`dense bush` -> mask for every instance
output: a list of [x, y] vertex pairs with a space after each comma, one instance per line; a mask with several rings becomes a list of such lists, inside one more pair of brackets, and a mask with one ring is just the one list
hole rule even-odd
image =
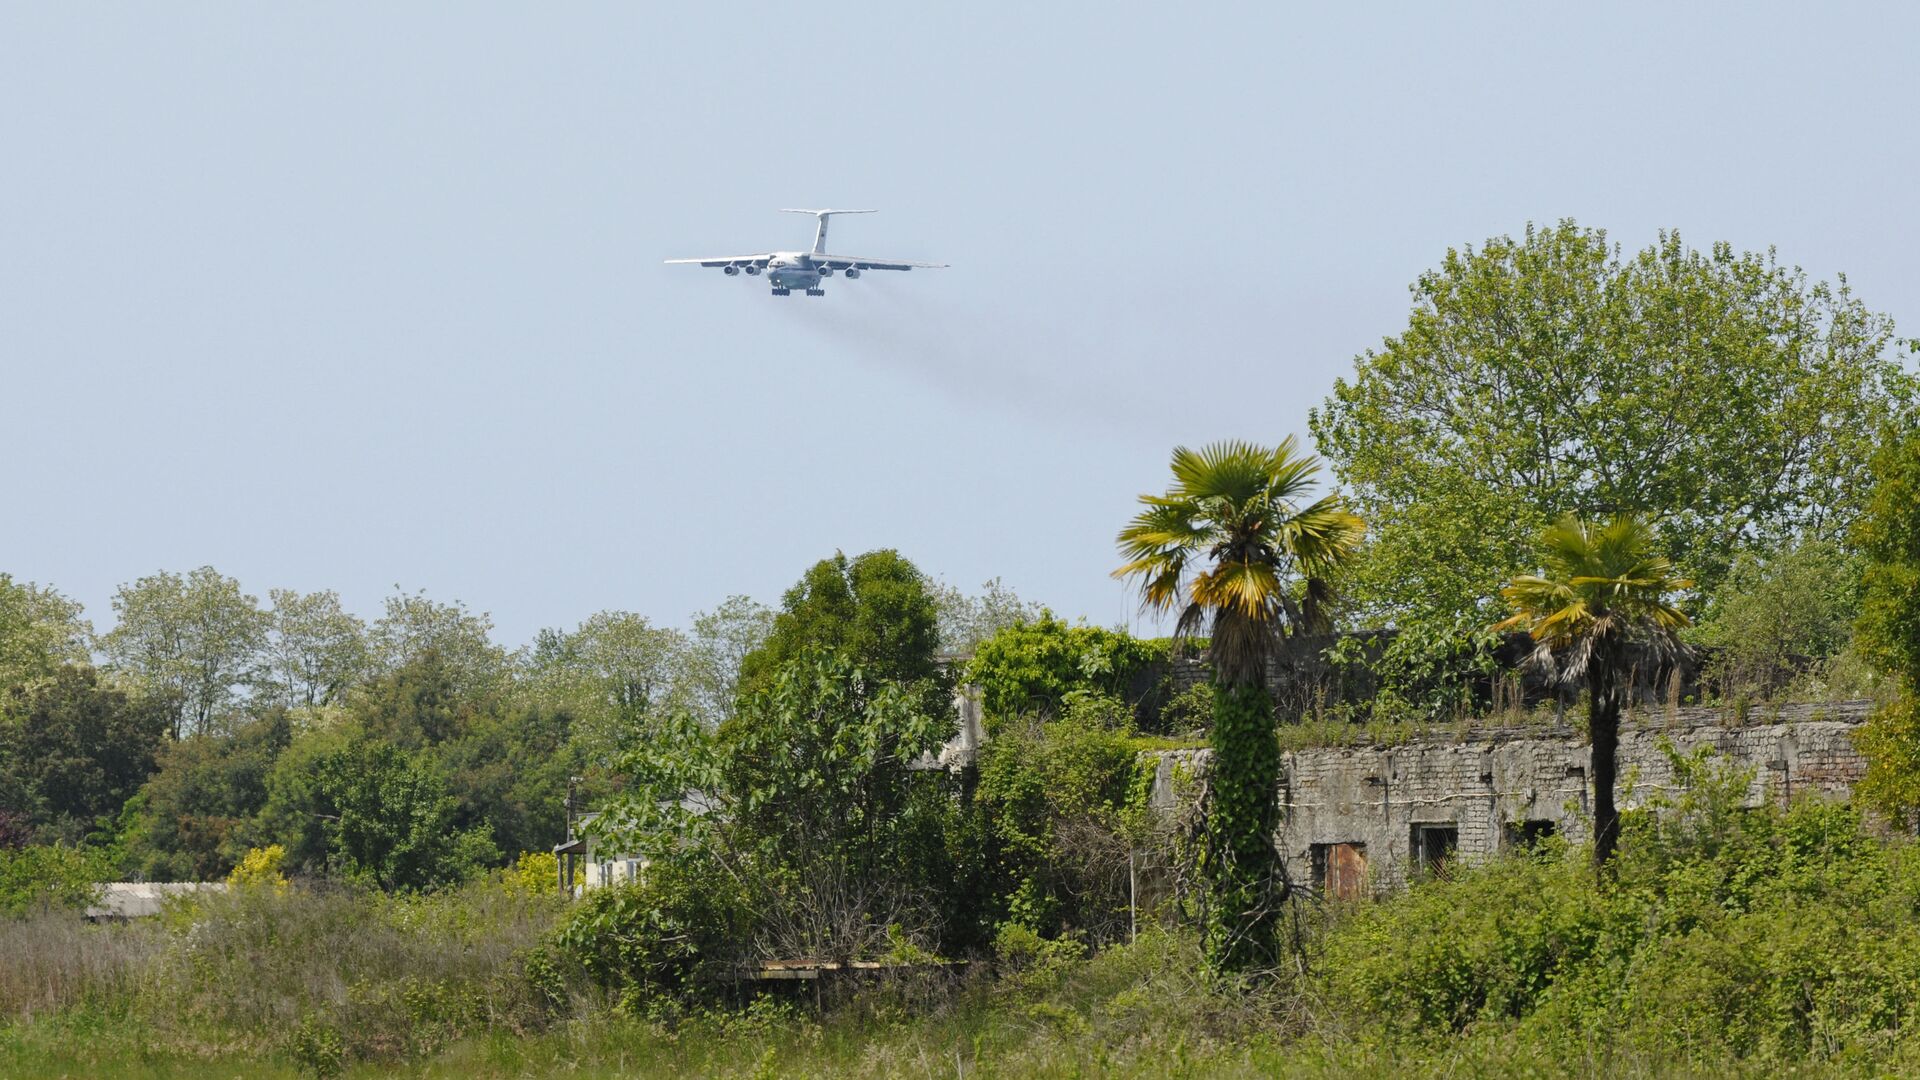
[[1019, 715], [1057, 712], [1069, 693], [1079, 689], [1114, 695], [1126, 692], [1133, 678], [1152, 661], [1166, 658], [1163, 645], [1132, 637], [1124, 632], [1068, 623], [1047, 614], [1038, 619], [1004, 628], [978, 645], [966, 669], [963, 680], [979, 687], [990, 724]]
[[1775, 695], [1799, 682], [1803, 689], [1821, 689], [1837, 675], [1847, 682], [1846, 654], [1860, 606], [1861, 566], [1857, 555], [1832, 542], [1810, 539], [1774, 551], [1744, 553], [1733, 561], [1726, 583], [1709, 600], [1689, 640], [1712, 648], [1706, 674], [1712, 692], [1722, 699]]
[[76, 843], [108, 828], [151, 772], [167, 728], [166, 714], [151, 701], [128, 694], [102, 678], [90, 665], [68, 664], [33, 682], [11, 687], [0, 685], [0, 808], [23, 813], [39, 841]]
[[1788, 808], [1738, 809], [1747, 778], [1697, 758], [1675, 761], [1687, 791], [1659, 814], [1630, 818], [1613, 888], [1597, 892], [1579, 857], [1558, 846], [1416, 886], [1401, 898], [1359, 909], [1327, 935], [1319, 966], [1341, 1012], [1416, 1040], [1448, 1038], [1482, 1024], [1513, 1024], [1528, 1040], [1562, 1040], [1575, 1045], [1623, 1044], [1686, 1061], [1748, 1055], [1775, 1062], [1871, 1053], [1900, 1038], [1920, 1007], [1920, 930], [1911, 917], [1920, 901], [1920, 852], [1908, 845], [1889, 846], [1865, 833], [1858, 815], [1846, 807], [1811, 800]]
[[110, 878], [110, 864], [105, 854], [96, 850], [57, 843], [50, 845], [0, 849], [0, 917], [16, 916], [60, 910], [80, 910], [93, 903], [101, 890], [97, 883]]
[[990, 887], [992, 914], [1052, 937], [1079, 929], [1099, 943], [1117, 939], [1127, 926], [1128, 809], [1138, 789], [1138, 750], [1131, 737], [1131, 712], [1117, 699], [1079, 692], [1070, 695], [1060, 717], [1050, 721], [1028, 718], [1006, 721], [981, 754], [976, 799], [989, 827], [995, 872]]
[[748, 956], [745, 940], [751, 929], [747, 894], [716, 860], [696, 851], [653, 861], [637, 881], [591, 891], [567, 920], [555, 943], [561, 956], [615, 996], [621, 1007], [631, 1013], [659, 1014], [673, 1011], [680, 1002], [709, 996], [732, 978]]

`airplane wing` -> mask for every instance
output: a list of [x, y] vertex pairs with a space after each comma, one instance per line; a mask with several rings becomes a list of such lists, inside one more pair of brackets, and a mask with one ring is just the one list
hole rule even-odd
[[668, 264], [696, 264], [706, 267], [721, 267], [729, 265], [747, 266], [754, 265], [765, 267], [771, 258], [771, 254], [762, 253], [747, 255], [704, 258], [670, 259], [664, 261]]
[[872, 259], [863, 257], [823, 253], [817, 253], [810, 256], [811, 260], [815, 265], [831, 267], [836, 270], [843, 270], [851, 267], [863, 270], [887, 270], [906, 271], [916, 268], [945, 268], [949, 264], [939, 264]]

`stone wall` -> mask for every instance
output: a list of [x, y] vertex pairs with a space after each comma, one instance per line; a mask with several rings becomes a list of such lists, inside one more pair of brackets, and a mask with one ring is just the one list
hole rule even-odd
[[[1422, 856], [1471, 862], [1549, 832], [1580, 842], [1591, 832], [1585, 737], [1569, 729], [1536, 727], [1472, 729], [1460, 737], [1417, 739], [1397, 745], [1310, 749], [1283, 755], [1279, 796], [1284, 809], [1279, 838], [1296, 879], [1326, 878], [1326, 865], [1359, 861], [1369, 890], [1391, 889], [1404, 883]], [[1871, 709], [1868, 702], [1763, 707], [1741, 718], [1702, 708], [1664, 709], [1626, 719], [1619, 756], [1623, 809], [1633, 808], [1674, 787], [1663, 739], [1685, 754], [1704, 744], [1753, 775], [1746, 803], [1783, 803], [1805, 794], [1845, 799], [1866, 768], [1850, 737]], [[1158, 757], [1154, 804], [1171, 813], [1196, 787], [1187, 780], [1204, 772], [1210, 750], [1164, 752]]]

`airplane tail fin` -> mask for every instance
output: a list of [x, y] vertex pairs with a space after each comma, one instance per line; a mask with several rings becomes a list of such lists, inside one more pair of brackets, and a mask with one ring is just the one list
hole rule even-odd
[[815, 241], [811, 252], [815, 254], [824, 254], [828, 230], [828, 219], [835, 214], [860, 214], [878, 212], [874, 210], [807, 209], [784, 209], [780, 212], [811, 214], [817, 217], [818, 223]]

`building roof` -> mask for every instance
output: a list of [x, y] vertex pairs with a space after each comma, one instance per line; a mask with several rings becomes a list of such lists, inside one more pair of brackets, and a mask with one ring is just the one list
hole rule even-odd
[[100, 899], [84, 912], [88, 919], [152, 917], [158, 915], [168, 898], [199, 892], [225, 892], [229, 886], [222, 882], [114, 882], [102, 884]]

